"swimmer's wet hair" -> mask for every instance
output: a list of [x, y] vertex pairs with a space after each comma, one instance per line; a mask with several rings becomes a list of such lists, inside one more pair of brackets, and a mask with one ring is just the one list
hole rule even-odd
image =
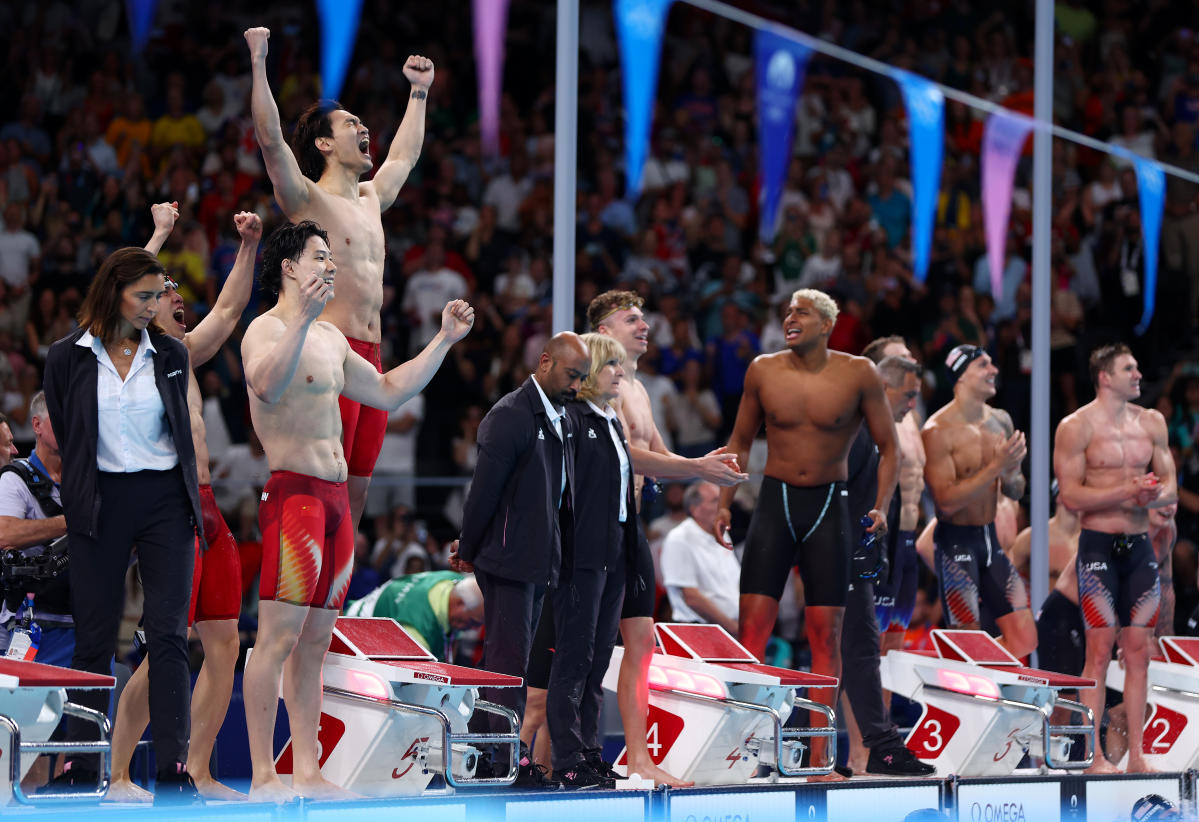
[[323, 154], [315, 144], [315, 140], [322, 137], [331, 138], [333, 134], [330, 113], [345, 108], [336, 100], [323, 99], [307, 107], [298, 118], [293, 137], [293, 150], [302, 173], [311, 180], [318, 181], [326, 169], [327, 162]]
[[314, 221], [302, 221], [297, 223], [285, 223], [275, 230], [267, 239], [263, 247], [263, 261], [259, 278], [261, 286], [271, 294], [279, 295], [282, 279], [281, 265], [283, 260], [299, 260], [309, 238], [313, 236], [321, 237], [328, 246], [328, 234]]
[[641, 308], [644, 303], [643, 298], [635, 292], [624, 290], [610, 290], [599, 295], [592, 299], [587, 308], [587, 317], [589, 330], [597, 331], [604, 320], [618, 311], [634, 308]]
[[1114, 343], [1097, 348], [1091, 354], [1089, 360], [1089, 370], [1093, 385], [1097, 388], [1099, 375], [1102, 371], [1110, 374], [1116, 358], [1124, 354], [1132, 354], [1131, 350], [1125, 343]]

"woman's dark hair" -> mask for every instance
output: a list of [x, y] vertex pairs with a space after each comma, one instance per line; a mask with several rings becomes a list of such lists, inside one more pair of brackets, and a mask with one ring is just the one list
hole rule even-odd
[[161, 275], [165, 273], [165, 268], [156, 256], [143, 248], [127, 247], [116, 250], [104, 260], [92, 281], [82, 304], [77, 318], [80, 326], [85, 328], [95, 337], [107, 344], [116, 340], [121, 317], [120, 312], [121, 295], [125, 287], [148, 275]]
[[314, 221], [302, 221], [298, 223], [287, 223], [280, 226], [268, 237], [264, 246], [260, 282], [263, 287], [271, 293], [276, 295], [280, 292], [282, 277], [281, 265], [284, 260], [298, 260], [302, 253], [309, 238], [313, 236], [321, 237], [328, 246], [328, 234]]
[[303, 174], [314, 181], [318, 181], [325, 170], [326, 160], [315, 144], [315, 140], [322, 137], [333, 137], [330, 112], [344, 108], [338, 101], [325, 99], [312, 104], [302, 112], [297, 122], [293, 137], [293, 146], [299, 167]]

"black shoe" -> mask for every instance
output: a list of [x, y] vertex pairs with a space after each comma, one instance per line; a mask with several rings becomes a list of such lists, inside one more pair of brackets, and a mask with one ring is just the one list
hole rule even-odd
[[837, 774], [847, 779], [852, 778], [854, 773], [853, 769], [847, 766], [835, 765], [833, 770]]
[[181, 766], [177, 770], [159, 773], [156, 778], [154, 789], [154, 806], [204, 806], [203, 802], [190, 775]]
[[600, 776], [614, 781], [625, 778], [613, 770], [612, 763], [602, 759], [602, 753], [600, 749], [590, 748], [583, 751], [585, 760]]
[[921, 777], [934, 775], [936, 771], [935, 767], [916, 758], [909, 749], [902, 745], [898, 745], [882, 749], [871, 749], [866, 769], [867, 773], [892, 776]]
[[98, 773], [94, 770], [77, 766], [70, 768], [50, 781], [44, 786], [34, 791], [38, 795], [54, 795], [87, 792], [97, 792], [99, 785]]
[[496, 776], [495, 771], [495, 767], [490, 753], [484, 752], [480, 752], [478, 755], [474, 774], [475, 778], [492, 778]]
[[523, 756], [520, 761], [516, 779], [512, 786], [516, 788], [538, 790], [556, 790], [561, 787], [561, 783], [548, 777], [546, 767], [532, 762], [528, 756]]
[[602, 788], [614, 788], [615, 780], [607, 777], [598, 772], [585, 758], [563, 771], [556, 771], [555, 774], [561, 781], [562, 786], [567, 789]]

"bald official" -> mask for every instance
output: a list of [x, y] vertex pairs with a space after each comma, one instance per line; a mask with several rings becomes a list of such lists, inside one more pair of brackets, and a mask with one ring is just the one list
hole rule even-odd
[[[485, 619], [484, 653], [488, 670], [526, 678], [533, 638], [546, 590], [557, 583], [564, 551], [569, 551], [574, 529], [571, 499], [574, 489], [574, 434], [563, 404], [575, 397], [591, 366], [588, 347], [576, 333], [562, 332], [550, 339], [541, 353], [536, 371], [518, 388], [500, 399], [481, 421], [478, 434], [478, 460], [464, 506], [461, 536], [452, 553], [452, 567], [463, 572], [473, 570], [483, 596]], [[522, 742], [516, 787], [541, 788], [556, 786], [544, 777], [544, 768], [533, 763], [526, 747]], [[483, 689], [483, 697], [511, 709], [523, 720], [525, 688]], [[507, 732], [507, 719], [490, 713], [487, 718], [493, 732]]]

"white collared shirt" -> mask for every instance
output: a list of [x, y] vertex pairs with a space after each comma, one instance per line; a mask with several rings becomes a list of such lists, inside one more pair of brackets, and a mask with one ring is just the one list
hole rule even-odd
[[140, 344], [123, 381], [102, 342], [85, 330], [76, 344], [92, 350], [98, 360], [97, 377], [98, 437], [97, 448], [97, 467], [102, 472], [125, 473], [146, 470], [168, 470], [178, 465], [178, 456], [155, 378], [153, 358], [155, 351], [147, 331], [143, 329]]
[[631, 463], [615, 423], [617, 416], [615, 410], [609, 406], [601, 409], [588, 399], [587, 404], [598, 414], [607, 420], [609, 434], [617, 452], [620, 468], [620, 503], [618, 520], [622, 523], [626, 522], [628, 517], [627, 506], [628, 487]]
[[[561, 421], [565, 414], [565, 409], [555, 408], [535, 378], [531, 378], [544, 405], [547, 416], [558, 439], [564, 443]], [[560, 470], [561, 480], [558, 503], [559, 507], [566, 487], [565, 454], [565, 449], [563, 446], [563, 458]]]

